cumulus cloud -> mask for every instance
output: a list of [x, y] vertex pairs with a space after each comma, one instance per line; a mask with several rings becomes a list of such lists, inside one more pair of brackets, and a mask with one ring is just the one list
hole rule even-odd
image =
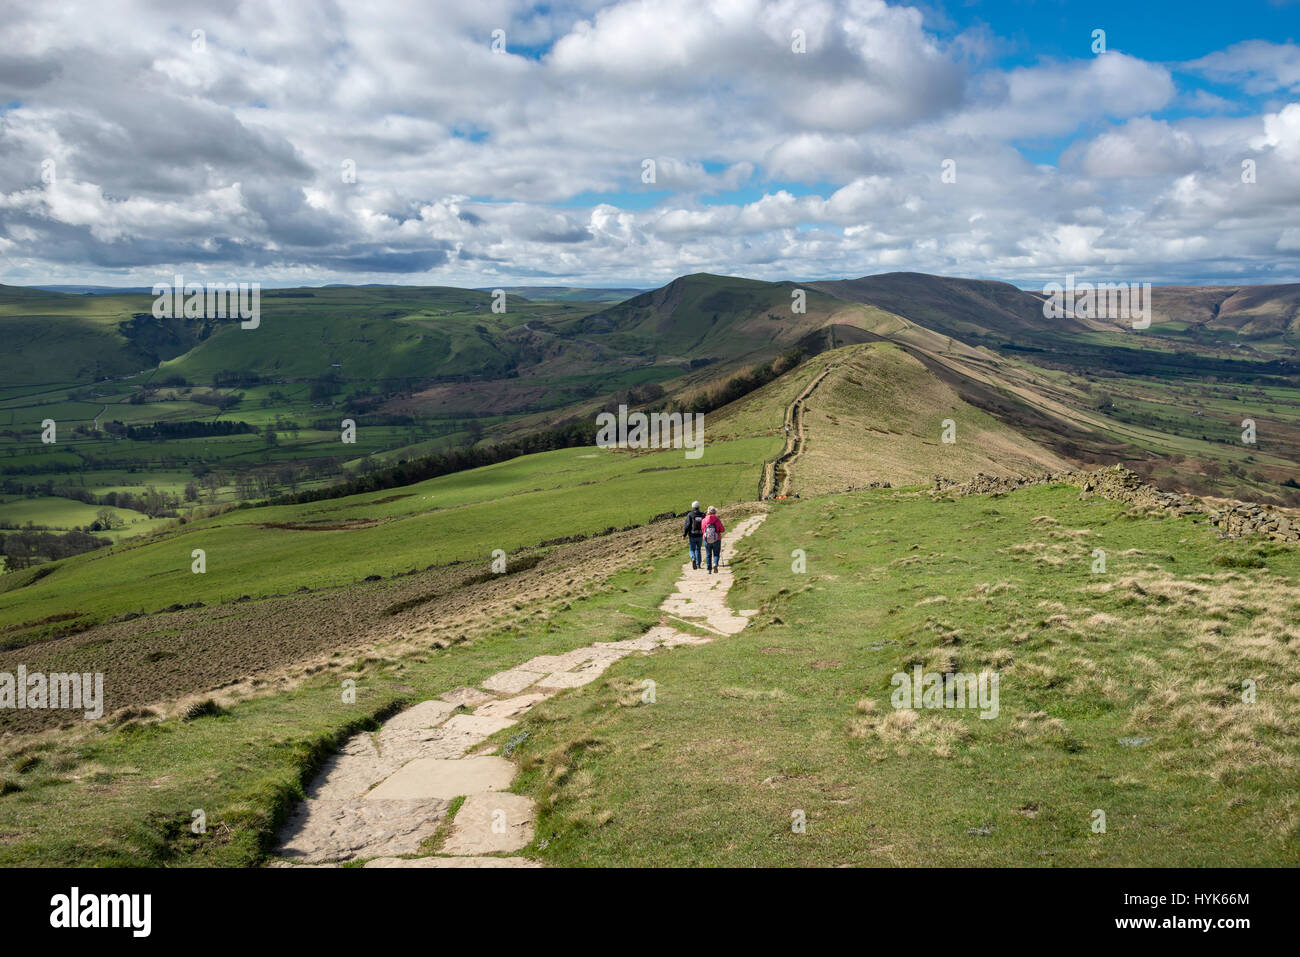
[[[930, 13], [877, 0], [573, 0], [534, 6], [515, 1], [343, 4], [322, 0], [223, 4], [127, 0], [110, 8], [81, 4], [23, 6], [0, 29], [0, 282], [146, 282], [159, 273], [242, 275], [268, 282], [397, 281], [480, 286], [549, 277], [560, 283], [653, 283], [700, 269], [781, 279], [857, 275], [894, 268], [1039, 281], [1095, 267], [1149, 280], [1295, 279], [1300, 173], [1300, 104], [1281, 102], [1300, 85], [1300, 58], [1294, 45], [1252, 40], [1171, 69], [1124, 53], [998, 68], [996, 59], [1010, 43], [983, 26], [944, 41]], [[1180, 90], [1174, 76], [1186, 73], [1275, 98], [1258, 113], [1204, 90]], [[1208, 116], [1186, 116], [1175, 104], [1192, 104]], [[1054, 143], [1059, 160], [1032, 159]], [[655, 163], [654, 182], [642, 181], [646, 159]]]
[[1292, 93], [1300, 93], [1300, 47], [1292, 43], [1277, 43], [1264, 40], [1252, 40], [1237, 43], [1186, 64], [1186, 68], [1216, 81], [1239, 84], [1248, 92], [1254, 94], [1270, 93], [1280, 90]]

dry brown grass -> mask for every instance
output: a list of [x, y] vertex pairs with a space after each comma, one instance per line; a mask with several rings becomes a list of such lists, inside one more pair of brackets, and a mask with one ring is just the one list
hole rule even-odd
[[[1233, 571], [1187, 578], [1154, 568], [1085, 586], [1082, 592], [1107, 598], [1144, 613], [1126, 620], [1107, 613], [1093, 614], [1083, 625], [1133, 636], [1146, 650], [1128, 656], [1130, 712], [1128, 727], [1143, 734], [1190, 733], [1203, 743], [1208, 762], [1198, 771], [1229, 785], [1245, 774], [1270, 769], [1290, 774], [1300, 770], [1300, 761], [1290, 743], [1300, 727], [1300, 589], [1294, 581], [1267, 574], [1252, 577]], [[1079, 676], [1080, 686], [1126, 692], [1114, 677], [1096, 672]], [[1256, 701], [1245, 701], [1243, 682], [1255, 682]]]

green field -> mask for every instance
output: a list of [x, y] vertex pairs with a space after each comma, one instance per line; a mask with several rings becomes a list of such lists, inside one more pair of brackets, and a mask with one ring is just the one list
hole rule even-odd
[[[8, 667], [105, 671], [107, 720], [91, 724], [48, 713], [0, 712], [0, 864], [247, 866], [265, 862], [283, 813], [334, 747], [397, 709], [541, 655], [684, 623], [656, 611], [682, 567], [678, 518], [692, 500], [769, 517], [740, 548], [730, 606], [759, 611], [741, 633], [701, 646], [619, 660], [598, 682], [545, 700], [522, 719], [514, 789], [537, 800], [537, 839], [524, 853], [551, 865], [1190, 866], [1300, 864], [1296, 731], [1300, 728], [1300, 551], [1259, 539], [1227, 540], [1200, 519], [1147, 513], [1061, 485], [1035, 485], [1007, 495], [952, 497], [921, 484], [933, 475], [1028, 474], [1059, 467], [1061, 447], [1104, 461], [1137, 457], [1146, 474], [1282, 496], [1300, 439], [1296, 383], [1198, 345], [1217, 373], [1198, 380], [1168, 334], [1144, 346], [1166, 364], [1140, 374], [966, 347], [875, 308], [814, 295], [807, 326], [778, 318], [790, 287], [699, 275], [622, 303], [513, 300], [505, 317], [484, 311], [487, 294], [461, 290], [320, 290], [269, 295], [261, 330], [193, 329], [189, 345], [133, 320], [130, 296], [71, 302], [13, 297], [0, 317], [21, 332], [30, 312], [92, 328], [96, 348], [0, 392], [0, 522], [59, 530], [88, 527], [105, 507], [70, 497], [163, 493], [168, 507], [114, 508], [113, 546], [0, 575], [0, 653]], [[568, 447], [366, 493], [285, 505], [247, 504], [321, 486], [388, 464], [591, 415], [604, 404], [691, 401], [792, 346], [807, 350], [801, 365], [707, 414], [705, 454]], [[891, 676], [918, 666], [928, 673], [998, 674], [999, 712], [892, 707]], [[801, 394], [797, 456], [781, 465], [800, 498], [756, 503], [760, 474], [786, 446], [785, 420]], [[1140, 362], [1112, 333], [1088, 332], [1067, 340], [1083, 356]], [[124, 430], [245, 422], [253, 431], [151, 438]], [[1246, 408], [1259, 420], [1259, 446], [1238, 449], [1231, 432]], [[78, 380], [91, 353], [131, 371], [97, 382]], [[44, 447], [35, 436], [45, 416], [59, 419], [59, 444]], [[342, 445], [335, 421], [360, 417], [357, 445]], [[511, 576], [485, 572], [497, 549], [510, 556]], [[343, 678], [358, 679], [358, 704], [340, 704]], [[187, 830], [193, 808], [208, 814], [207, 835]], [[658, 688], [653, 705], [632, 693], [648, 677]], [[956, 445], [939, 441], [943, 418], [957, 423]]]
[[[780, 505], [745, 545], [730, 605], [761, 609], [749, 629], [698, 650], [620, 661], [600, 689], [547, 701], [526, 718], [519, 790], [539, 800], [538, 854], [550, 864], [575, 866], [1097, 866], [1296, 865], [1300, 860], [1300, 820], [1294, 801], [1297, 721], [1295, 627], [1300, 605], [1300, 553], [1280, 546], [1220, 542], [1213, 530], [1186, 520], [1128, 516], [1118, 503], [1079, 500], [1077, 488], [1037, 487], [1004, 497], [949, 500], [882, 491]], [[890, 678], [919, 664], [927, 671], [999, 672], [1000, 712], [991, 720], [969, 710], [893, 711]], [[627, 693], [649, 677], [657, 687], [656, 704]], [[1258, 703], [1240, 702], [1244, 679], [1258, 682]], [[1106, 574], [1092, 574], [1092, 549], [1109, 554]], [[807, 551], [806, 574], [791, 571], [795, 548]], [[792, 833], [791, 814], [805, 812], [807, 833]], [[1104, 835], [1090, 827], [1097, 809], [1107, 813]]]
[[[459, 561], [487, 560], [494, 549], [514, 550], [543, 541], [643, 523], [660, 513], [684, 511], [693, 497], [723, 503], [754, 497], [758, 464], [780, 447], [775, 438], [752, 438], [709, 445], [701, 458], [689, 461], [679, 449], [639, 453], [585, 447], [538, 454], [389, 491], [300, 505], [238, 510], [188, 523], [157, 537], [75, 557], [0, 579], [0, 629], [75, 612], [78, 622], [102, 622], [129, 612], [150, 612], [174, 604], [207, 603], [348, 584], [370, 575], [388, 576], [414, 568]], [[193, 550], [206, 552], [206, 573], [191, 572]], [[49, 629], [25, 630], [26, 639], [37, 639]]]
[[[280, 820], [326, 755], [354, 731], [369, 727], [401, 706], [483, 678], [531, 655], [562, 651], [590, 641], [633, 637], [654, 621], [636, 607], [656, 602], [676, 571], [661, 561], [614, 575], [596, 597], [562, 608], [539, 624], [530, 610], [445, 651], [397, 658], [338, 656], [338, 672], [315, 675], [294, 689], [254, 698], [211, 716], [143, 722], [127, 719], [121, 725], [6, 746], [0, 761], [0, 866], [249, 866], [265, 859]], [[341, 705], [339, 682], [347, 676], [357, 680], [357, 704]], [[189, 828], [194, 808], [205, 810], [208, 833], [194, 836]]]

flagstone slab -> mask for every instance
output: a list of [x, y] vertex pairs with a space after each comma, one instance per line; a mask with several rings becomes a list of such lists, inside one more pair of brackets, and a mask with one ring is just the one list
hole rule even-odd
[[474, 712], [474, 716], [512, 719], [517, 718], [542, 701], [546, 700], [550, 695], [544, 692], [535, 692], [507, 699], [498, 700], [486, 703], [478, 707]]
[[542, 678], [537, 684], [538, 689], [557, 690], [569, 689], [583, 686], [597, 679], [602, 671], [591, 671], [586, 673], [578, 672], [560, 672]]
[[348, 739], [338, 753], [325, 760], [320, 771], [306, 793], [308, 800], [346, 800], [360, 797], [373, 785], [391, 773], [394, 767], [380, 756], [369, 733], [360, 733]]
[[515, 668], [495, 674], [484, 680], [482, 684], [485, 689], [503, 694], [515, 695], [522, 691], [537, 680], [540, 675], [536, 672]]
[[542, 863], [519, 857], [475, 857], [434, 857], [412, 858], [379, 858], [367, 862], [363, 868], [542, 868]]
[[395, 770], [411, 760], [423, 757], [452, 758], [461, 756], [482, 738], [448, 732], [444, 727], [430, 729], [396, 730], [381, 729], [379, 736], [380, 756], [389, 766], [391, 770]]
[[450, 703], [455, 706], [463, 706], [471, 708], [488, 701], [494, 700], [494, 696], [478, 689], [467, 687], [461, 687], [440, 696], [442, 700]]
[[441, 849], [443, 854], [472, 855], [516, 851], [526, 846], [532, 841], [534, 833], [534, 802], [526, 796], [502, 792], [468, 795], [452, 821], [450, 832]]
[[587, 648], [581, 648], [557, 655], [544, 655], [538, 656], [512, 669], [539, 673], [544, 675], [558, 671], [569, 670], [583, 663], [592, 657], [592, 652]]
[[426, 700], [406, 709], [385, 722], [383, 726], [383, 730], [414, 730], [431, 728], [439, 724], [456, 710], [457, 705], [439, 700]]
[[485, 738], [518, 722], [505, 717], [473, 714], [459, 714], [448, 720], [443, 727], [448, 734], [462, 733], [479, 735]]
[[681, 632], [677, 632], [673, 636], [666, 638], [662, 641], [662, 646], [669, 648], [685, 645], [689, 646], [706, 644], [712, 642], [714, 639], [710, 637], [693, 635]]
[[343, 801], [321, 800], [306, 801], [291, 812], [283, 831], [283, 841], [275, 852], [276, 856], [305, 863], [319, 863], [374, 856], [387, 856], [417, 853], [422, 842], [437, 831], [450, 805], [450, 799], [425, 798], [410, 800], [357, 800]]
[[658, 644], [657, 638], [648, 633], [637, 638], [605, 643], [607, 648], [635, 651], [646, 651], [653, 650]]
[[728, 614], [709, 615], [706, 620], [709, 626], [726, 635], [734, 635], [743, 630], [746, 624], [746, 619]]
[[515, 771], [515, 764], [504, 758], [491, 756], [450, 759], [422, 758], [409, 762], [365, 795], [368, 801], [420, 800], [439, 799], [449, 801], [458, 796], [505, 789], [509, 786]]

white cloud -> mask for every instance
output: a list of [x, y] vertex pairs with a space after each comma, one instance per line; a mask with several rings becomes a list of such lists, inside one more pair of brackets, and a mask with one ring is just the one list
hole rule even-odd
[[[108, 8], [81, 4], [24, 6], [0, 26], [0, 58], [0, 103], [18, 103], [0, 114], [0, 282], [140, 281], [167, 269], [255, 272], [266, 281], [384, 280], [480, 285], [554, 275], [556, 282], [652, 282], [703, 269], [781, 279], [857, 275], [889, 268], [1035, 279], [1096, 263], [1157, 281], [1248, 274], [1296, 278], [1294, 225], [1300, 198], [1300, 104], [1279, 103], [1256, 115], [1222, 116], [1240, 105], [1178, 89], [1168, 68], [1121, 53], [1000, 70], [986, 60], [1005, 45], [985, 27], [941, 43], [919, 9], [871, 0], [571, 0], [536, 9], [516, 1], [328, 4], [291, 0], [271, 6], [128, 2]], [[1182, 67], [1213, 79], [1275, 94], [1300, 82], [1294, 45], [1242, 43]], [[1060, 166], [1026, 161], [1018, 142], [1061, 144]], [[1159, 114], [1177, 102], [1221, 115], [1173, 120]], [[640, 182], [646, 158], [657, 161], [655, 184]], [[54, 160], [57, 185], [40, 181], [44, 160]], [[1257, 183], [1242, 183], [1241, 163], [1257, 164]], [[495, 29], [505, 30], [507, 53], [490, 50]], [[790, 49], [794, 30], [804, 31], [807, 53]], [[191, 30], [205, 30], [206, 50], [194, 51]], [[939, 178], [947, 159], [955, 160], [956, 182]], [[355, 183], [342, 177], [344, 161], [355, 164]], [[623, 198], [583, 205], [586, 194]], [[644, 194], [669, 194], [647, 209]]]

